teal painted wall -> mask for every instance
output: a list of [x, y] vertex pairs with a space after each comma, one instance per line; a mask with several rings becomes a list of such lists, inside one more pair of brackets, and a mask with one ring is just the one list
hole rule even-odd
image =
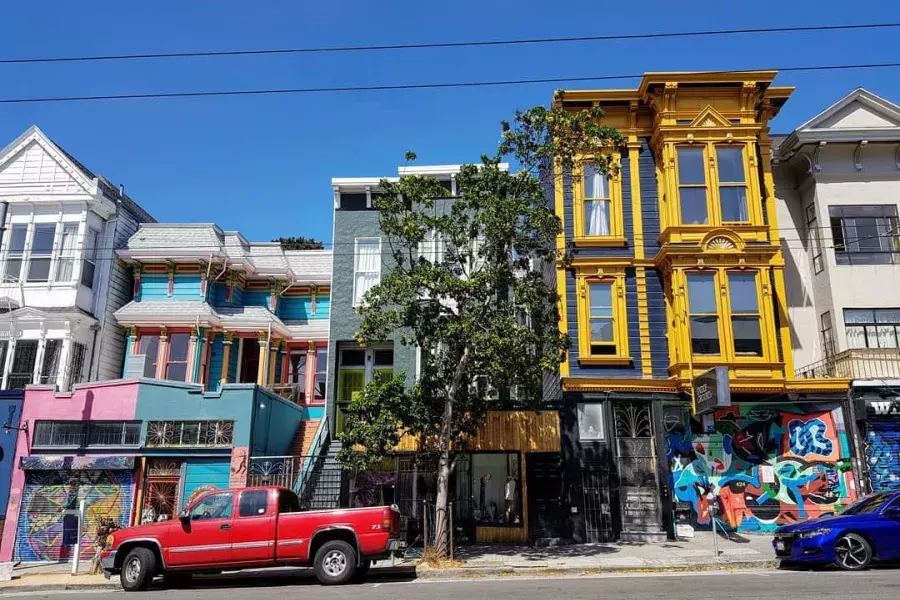
[[285, 320], [304, 320], [327, 319], [330, 311], [330, 301], [328, 296], [318, 295], [316, 303], [316, 311], [315, 315], [311, 314], [312, 308], [312, 301], [310, 296], [302, 296], [284, 297], [279, 300], [277, 314], [281, 318]]
[[249, 446], [250, 443], [255, 386], [247, 384], [226, 387], [219, 393], [208, 392], [204, 393], [199, 386], [170, 382], [142, 381], [138, 393], [135, 419], [144, 421], [161, 420], [234, 420], [233, 446]]
[[210, 286], [209, 297], [209, 302], [215, 306], [236, 306], [243, 305], [243, 300], [244, 290], [235, 285], [232, 302], [226, 302], [226, 282], [221, 281], [212, 282]]
[[243, 294], [243, 306], [260, 306], [269, 308], [270, 292], [268, 291], [253, 290], [255, 291], [245, 291]]
[[238, 368], [240, 344], [239, 339], [233, 338], [232, 347], [230, 352], [229, 359], [228, 383], [235, 383], [237, 380], [237, 370]]
[[191, 459], [184, 464], [184, 482], [179, 510], [186, 508], [194, 494], [199, 495], [213, 489], [223, 489], [229, 487], [230, 459], [218, 460]]
[[178, 300], [194, 300], [199, 301], [203, 299], [200, 293], [201, 285], [201, 279], [199, 275], [195, 276], [180, 275], [175, 277], [172, 297], [168, 295], [169, 275], [143, 275], [141, 281], [139, 300], [143, 301]]
[[208, 373], [209, 375], [209, 389], [215, 391], [219, 390], [224, 354], [224, 338], [222, 334], [218, 332], [213, 339], [212, 343]]
[[279, 456], [287, 454], [304, 418], [304, 408], [283, 399], [264, 390], [258, 390], [255, 406], [256, 413], [254, 421], [251, 449], [251, 455], [258, 456], [262, 455]]

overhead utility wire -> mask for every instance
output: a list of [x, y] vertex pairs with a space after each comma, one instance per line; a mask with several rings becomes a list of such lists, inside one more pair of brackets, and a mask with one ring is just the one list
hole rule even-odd
[[[22, 98], [1, 98], [0, 104], [16, 104], [114, 100], [159, 99], [202, 97], [269, 95], [382, 91], [488, 87], [550, 83], [564, 83], [636, 79], [640, 79], [644, 73], [624, 75], [567, 77], [437, 83], [399, 84], [389, 85], [259, 89], [144, 93], [77, 96], [42, 97]], [[861, 69], [895, 68], [900, 66], [900, 62], [836, 65], [822, 65], [772, 68], [780, 72], [810, 72]], [[743, 70], [729, 69], [717, 71], [703, 71], [707, 74], [727, 74]], [[748, 72], [760, 72], [758, 68]]]
[[900, 27], [900, 23], [867, 23], [857, 24], [708, 30], [586, 36], [533, 38], [396, 44], [293, 48], [279, 48], [239, 50], [166, 52], [84, 56], [34, 57], [0, 59], [0, 64], [30, 64], [53, 63], [94, 62], [104, 61], [214, 57], [357, 52], [426, 49], [481, 47], [527, 45], [557, 43], [655, 39], [756, 34], [865, 30]]

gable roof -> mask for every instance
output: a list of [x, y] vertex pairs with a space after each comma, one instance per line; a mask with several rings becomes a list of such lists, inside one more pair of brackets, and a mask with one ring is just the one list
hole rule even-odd
[[61, 145], [48, 136], [36, 125], [32, 125], [24, 132], [0, 151], [0, 166], [16, 155], [29, 143], [33, 141], [39, 144], [49, 153], [57, 159], [82, 186], [87, 193], [93, 193], [94, 182], [107, 198], [114, 202], [121, 202], [135, 217], [140, 222], [155, 222], [154, 218], [132, 199], [125, 194], [123, 188], [115, 185], [102, 175], [97, 175], [77, 159]]
[[798, 146], [809, 143], [828, 142], [858, 142], [865, 140], [872, 142], [881, 141], [887, 142], [900, 141], [900, 106], [864, 88], [857, 88], [798, 127], [784, 139], [779, 148], [778, 155], [783, 156], [795, 150]]

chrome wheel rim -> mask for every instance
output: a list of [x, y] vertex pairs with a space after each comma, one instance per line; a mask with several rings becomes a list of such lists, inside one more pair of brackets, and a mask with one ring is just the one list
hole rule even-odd
[[136, 582], [141, 572], [141, 563], [139, 559], [133, 558], [127, 563], [125, 570], [125, 577], [128, 582], [131, 583]]
[[846, 536], [838, 540], [835, 545], [835, 553], [841, 566], [850, 569], [858, 569], [865, 565], [868, 560], [868, 550], [865, 544], [861, 541], [852, 537]]
[[347, 568], [347, 559], [345, 553], [335, 550], [333, 550], [326, 555], [323, 562], [323, 568], [326, 573], [331, 576], [334, 577], [341, 575]]

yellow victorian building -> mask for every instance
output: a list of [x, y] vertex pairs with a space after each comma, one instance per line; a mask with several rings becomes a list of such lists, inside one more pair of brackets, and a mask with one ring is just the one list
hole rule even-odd
[[[715, 73], [647, 73], [637, 89], [561, 91], [553, 103], [571, 111], [599, 105], [605, 112], [601, 123], [620, 129], [628, 142], [613, 151], [618, 167], [609, 177], [596, 171], [588, 155], [571, 171], [556, 172], [553, 200], [565, 227], [557, 247], [568, 250], [572, 260], [557, 264], [561, 325], [573, 342], [561, 371], [565, 402], [561, 414], [569, 531], [576, 540], [651, 539], [674, 535], [676, 522], [704, 529], [714, 517], [726, 530], [759, 531], [838, 510], [856, 495], [845, 403], [847, 380], [795, 379], [782, 247], [785, 238], [777, 222], [771, 163], [770, 123], [794, 88], [774, 86], [775, 71]], [[717, 366], [726, 369], [732, 405], [719, 407], [704, 424], [692, 410], [693, 378]]]

